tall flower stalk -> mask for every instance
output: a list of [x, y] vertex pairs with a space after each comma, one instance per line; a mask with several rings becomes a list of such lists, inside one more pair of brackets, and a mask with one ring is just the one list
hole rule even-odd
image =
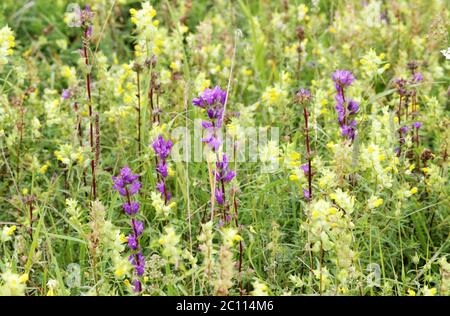
[[140, 221], [136, 218], [140, 206], [139, 202], [132, 200], [132, 197], [138, 193], [141, 187], [141, 183], [138, 181], [139, 175], [133, 174], [128, 166], [121, 169], [119, 176], [113, 178], [114, 184], [113, 188], [122, 196], [126, 199], [122, 206], [124, 211], [131, 219], [130, 226], [131, 224], [132, 231], [128, 236], [128, 246], [133, 253], [129, 256], [129, 260], [135, 268], [136, 279], [133, 281], [134, 291], [138, 293], [142, 291], [142, 284], [140, 280], [144, 273], [145, 265], [145, 260], [143, 256], [139, 241], [141, 235], [142, 235], [144, 227], [144, 223]]
[[307, 151], [306, 156], [308, 161], [307, 164], [301, 166], [301, 168], [308, 178], [308, 189], [303, 189], [304, 196], [307, 201], [310, 202], [312, 198], [312, 157], [310, 144], [309, 131], [309, 115], [308, 111], [307, 106], [311, 100], [311, 95], [310, 91], [303, 88], [301, 88], [296, 95], [296, 100], [299, 104], [303, 105], [303, 110], [304, 122], [305, 126], [304, 128], [306, 149]]
[[219, 151], [222, 144], [221, 134], [221, 130], [224, 111], [224, 107], [228, 93], [217, 86], [212, 89], [207, 88], [196, 98], [192, 100], [193, 105], [201, 108], [205, 110], [209, 119], [208, 121], [203, 121], [202, 126], [206, 131], [206, 135], [202, 140], [212, 151], [216, 156], [216, 168], [212, 172], [213, 177], [214, 175], [211, 195], [214, 195], [214, 200], [220, 205], [222, 205], [223, 215], [223, 221], [227, 222], [231, 221], [231, 217], [228, 213], [229, 206], [227, 204], [225, 184], [231, 181], [236, 175], [235, 171], [230, 168], [228, 161], [228, 157], [225, 153], [221, 155]]
[[[92, 153], [95, 158], [95, 150], [94, 136], [93, 115], [93, 109], [91, 91], [91, 78], [90, 71], [91, 73], [88, 51], [89, 46], [93, 28], [92, 24], [93, 14], [89, 6], [86, 6], [84, 10], [81, 11], [80, 16], [80, 20], [83, 33], [82, 41], [83, 45], [83, 49], [82, 54], [84, 58], [85, 62], [86, 70], [86, 85], [88, 105], [90, 126], [89, 124], [90, 136], [90, 144]], [[94, 157], [92, 158], [91, 163], [92, 182], [91, 189], [91, 202], [96, 200], [97, 196], [96, 183], [96, 177], [95, 172], [96, 162]]]

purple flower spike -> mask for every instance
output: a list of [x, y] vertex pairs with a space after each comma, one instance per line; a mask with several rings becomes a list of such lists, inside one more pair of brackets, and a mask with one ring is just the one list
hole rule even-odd
[[[132, 231], [128, 236], [128, 246], [133, 252], [129, 258], [130, 262], [134, 265], [136, 274], [141, 277], [144, 274], [145, 260], [141, 252], [139, 241], [139, 236], [143, 233], [144, 227], [144, 223], [135, 219], [135, 216], [139, 210], [139, 202], [131, 200], [131, 197], [139, 191], [141, 187], [141, 183], [138, 181], [139, 175], [132, 173], [131, 169], [127, 166], [126, 166], [120, 170], [119, 176], [113, 176], [112, 178], [114, 182], [113, 188], [119, 192], [122, 196], [126, 197], [127, 201], [121, 205], [125, 213], [131, 217], [131, 225]], [[142, 290], [141, 284], [139, 280], [134, 280], [134, 290], [138, 292]]]

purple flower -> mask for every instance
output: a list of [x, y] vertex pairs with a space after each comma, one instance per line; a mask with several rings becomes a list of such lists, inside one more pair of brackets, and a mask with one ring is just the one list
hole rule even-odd
[[341, 132], [342, 136], [346, 136], [349, 139], [353, 140], [355, 136], [356, 132], [356, 124], [357, 124], [355, 120], [353, 120], [347, 125], [345, 124], [341, 125]]
[[133, 219], [131, 221], [131, 225], [136, 236], [140, 236], [142, 233], [144, 229], [144, 223], [140, 221]]
[[311, 195], [308, 189], [303, 189], [303, 194], [305, 199], [308, 201], [311, 199]]
[[311, 100], [312, 96], [310, 91], [306, 89], [302, 88], [300, 88], [296, 95], [296, 101], [299, 103], [303, 103]]
[[141, 251], [138, 252], [138, 253], [130, 255], [129, 258], [129, 260], [133, 266], [134, 266], [138, 276], [142, 276], [144, 274], [145, 264], [145, 259], [143, 256]]
[[132, 195], [136, 194], [140, 189], [141, 187], [141, 183], [139, 181], [135, 181], [130, 185], [129, 190], [129, 194]]
[[128, 237], [128, 245], [130, 249], [135, 250], [137, 249], [139, 245], [136, 237], [134, 234], [129, 234]]
[[214, 135], [213, 133], [208, 131], [208, 133], [206, 137], [204, 138], [202, 138], [202, 142], [208, 143], [207, 144], [208, 146], [215, 151], [217, 151], [219, 148], [221, 144], [221, 142], [219, 138], [215, 136]]
[[208, 129], [213, 128], [213, 124], [210, 122], [206, 121], [202, 121], [202, 126], [204, 129]]
[[405, 134], [409, 131], [409, 127], [408, 126], [404, 126], [400, 128], [400, 132], [403, 134]]
[[412, 123], [412, 126], [417, 129], [420, 129], [422, 127], [422, 123], [417, 121], [417, 122]]
[[133, 215], [137, 213], [139, 209], [139, 202], [134, 202], [132, 201], [131, 203], [125, 202], [122, 206], [124, 210], [127, 215]]
[[422, 73], [418, 72], [420, 73], [415, 73], [413, 76], [413, 81], [415, 82], [419, 82], [423, 80], [423, 76]]
[[232, 170], [230, 168], [228, 162], [228, 158], [226, 154], [223, 154], [221, 163], [220, 161], [216, 162], [217, 171], [216, 169], [214, 172], [216, 177], [216, 181], [221, 182], [219, 181], [229, 182], [235, 177], [236, 173]]
[[113, 176], [112, 178], [114, 182], [113, 189], [117, 190], [122, 196], [127, 196], [127, 190], [130, 195], [134, 195], [140, 189], [141, 185], [139, 181], [138, 182], [139, 175], [135, 174], [132, 173], [130, 168], [126, 165], [125, 167], [121, 169], [120, 174], [118, 177]]
[[171, 141], [169, 140], [165, 141], [163, 137], [160, 135], [153, 141], [152, 145], [153, 149], [158, 156], [162, 159], [166, 159], [170, 153], [171, 149], [173, 145]]
[[340, 88], [350, 86], [351, 84], [355, 79], [353, 75], [350, 71], [346, 70], [337, 70], [334, 74], [333, 72], [332, 78], [335, 83], [336, 89], [339, 91]]
[[194, 105], [202, 108], [206, 108], [209, 104], [209, 106], [218, 103], [224, 105], [226, 98], [226, 91], [222, 90], [219, 86], [214, 87], [216, 88], [210, 89], [208, 88], [203, 91], [198, 98], [194, 98], [192, 102], [193, 104]]
[[71, 98], [71, 93], [70, 89], [63, 89], [61, 95], [62, 99], [67, 100]]
[[91, 10], [89, 5], [86, 5], [84, 10], [80, 11], [78, 11], [80, 15], [80, 22], [81, 22], [83, 26], [91, 25], [93, 17], [93, 13]]
[[218, 204], [222, 205], [224, 201], [224, 197], [222, 191], [218, 188], [216, 188], [215, 192], [215, 196], [216, 200], [218, 203]]
[[164, 160], [157, 165], [156, 170], [164, 178], [168, 176], [168, 170], [167, 165]]
[[133, 287], [134, 285], [133, 291], [136, 293], [138, 293], [142, 291], [142, 287], [141, 282], [137, 279], [136, 278], [133, 282]]
[[348, 114], [356, 114], [359, 110], [359, 105], [356, 101], [352, 100], [350, 100], [348, 104], [348, 110], [351, 112]]
[[304, 164], [299, 167], [303, 170], [303, 171], [305, 174], [306, 176], [309, 172], [309, 164]]

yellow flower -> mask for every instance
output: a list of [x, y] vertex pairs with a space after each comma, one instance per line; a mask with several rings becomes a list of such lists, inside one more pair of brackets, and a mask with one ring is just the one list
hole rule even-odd
[[121, 233], [119, 236], [119, 238], [120, 242], [124, 243], [128, 242], [128, 237], [125, 236], [124, 233]]
[[382, 198], [378, 198], [375, 196], [373, 196], [369, 199], [368, 204], [369, 209], [377, 208], [378, 207], [382, 205], [384, 201]]
[[26, 283], [29, 279], [29, 278], [28, 274], [24, 273], [26, 274], [22, 274], [19, 278], [19, 282], [22, 283]]
[[299, 177], [297, 175], [293, 174], [289, 176], [289, 179], [292, 181], [298, 181], [299, 179]]
[[338, 208], [332, 207], [328, 209], [328, 213], [331, 215], [332, 215], [336, 214], [338, 210], [336, 209]]
[[417, 187], [413, 187], [410, 191], [411, 196], [412, 195], [417, 193], [418, 192], [418, 188]]
[[410, 289], [408, 289], [407, 293], [408, 291], [408, 296], [416, 296], [416, 292], [414, 290]]

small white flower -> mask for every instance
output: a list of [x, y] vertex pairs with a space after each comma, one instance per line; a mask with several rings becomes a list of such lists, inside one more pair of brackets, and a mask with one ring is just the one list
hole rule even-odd
[[440, 51], [447, 60], [449, 60], [450, 58], [450, 47], [446, 48], [448, 49], [444, 49]]

